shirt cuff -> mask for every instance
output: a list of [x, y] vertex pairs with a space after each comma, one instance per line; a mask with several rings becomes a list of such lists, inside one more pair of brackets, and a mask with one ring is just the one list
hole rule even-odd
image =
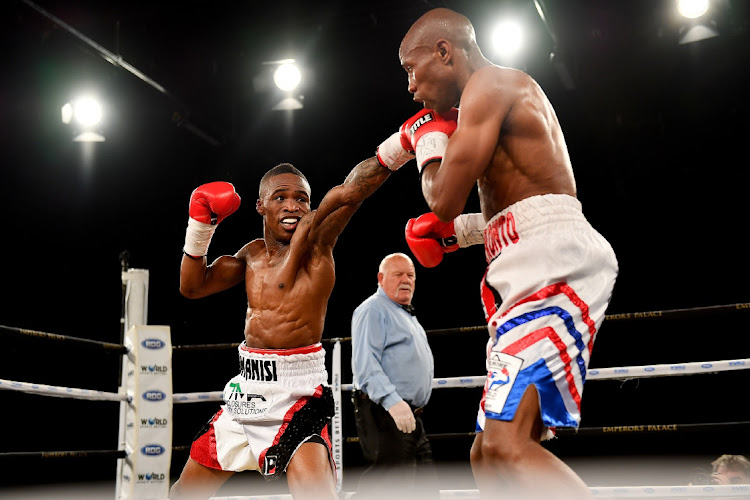
[[389, 411], [391, 407], [403, 400], [398, 394], [394, 392], [384, 397], [380, 403], [386, 411]]

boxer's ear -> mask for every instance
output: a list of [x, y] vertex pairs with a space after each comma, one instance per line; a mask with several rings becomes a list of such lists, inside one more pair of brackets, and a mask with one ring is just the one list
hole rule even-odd
[[450, 42], [444, 39], [441, 39], [436, 42], [436, 52], [440, 60], [445, 64], [452, 64], [453, 48]]

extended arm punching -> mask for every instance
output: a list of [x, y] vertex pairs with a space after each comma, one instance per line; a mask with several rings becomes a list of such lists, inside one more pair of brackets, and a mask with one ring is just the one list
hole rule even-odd
[[319, 243], [333, 245], [355, 212], [364, 200], [374, 193], [390, 176], [391, 170], [383, 167], [376, 155], [361, 162], [352, 169], [343, 183], [333, 188], [325, 195], [313, 216], [311, 230]]

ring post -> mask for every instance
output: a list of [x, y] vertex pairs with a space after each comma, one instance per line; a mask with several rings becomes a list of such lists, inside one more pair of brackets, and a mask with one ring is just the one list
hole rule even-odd
[[334, 345], [332, 353], [332, 392], [334, 401], [335, 413], [332, 422], [332, 449], [334, 461], [337, 470], [336, 479], [336, 489], [339, 493], [342, 488], [343, 473], [342, 460], [342, 420], [341, 413], [342, 409], [341, 400], [341, 344], [338, 338]]
[[[118, 442], [118, 449], [127, 452], [127, 458], [117, 461], [116, 498], [120, 500], [143, 498], [166, 498], [168, 494], [172, 435], [171, 428], [172, 398], [171, 369], [171, 341], [168, 327], [147, 327], [149, 272], [144, 269], [130, 269], [124, 264], [122, 270], [123, 295], [121, 325], [124, 345], [128, 348], [128, 354], [123, 355], [119, 394], [128, 396], [129, 401], [121, 403]], [[164, 395], [161, 406], [139, 397], [147, 391], [161, 391]], [[165, 450], [157, 456], [166, 461], [166, 467], [160, 467], [160, 461], [149, 460], [159, 449], [150, 445], [156, 443]], [[146, 397], [154, 397], [155, 392]], [[149, 453], [142, 458], [141, 453]], [[158, 468], [142, 469], [153, 466]], [[156, 388], [147, 387], [153, 384]]]
[[169, 326], [133, 325], [127, 332], [125, 344], [129, 351], [125, 365], [127, 394], [129, 402], [125, 417], [125, 447], [128, 455], [123, 461], [118, 500], [164, 499], [168, 497], [172, 444], [172, 408], [171, 343]]

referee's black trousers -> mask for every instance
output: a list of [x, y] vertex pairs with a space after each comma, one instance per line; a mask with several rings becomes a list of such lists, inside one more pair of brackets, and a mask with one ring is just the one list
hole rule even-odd
[[365, 459], [369, 466], [362, 473], [355, 499], [362, 499], [438, 499], [440, 487], [434, 463], [430, 444], [427, 438], [421, 415], [421, 409], [415, 411], [416, 429], [410, 434], [399, 431], [391, 415], [380, 405], [372, 401], [362, 391], [355, 391], [352, 398], [354, 403], [356, 427], [360, 445]]

